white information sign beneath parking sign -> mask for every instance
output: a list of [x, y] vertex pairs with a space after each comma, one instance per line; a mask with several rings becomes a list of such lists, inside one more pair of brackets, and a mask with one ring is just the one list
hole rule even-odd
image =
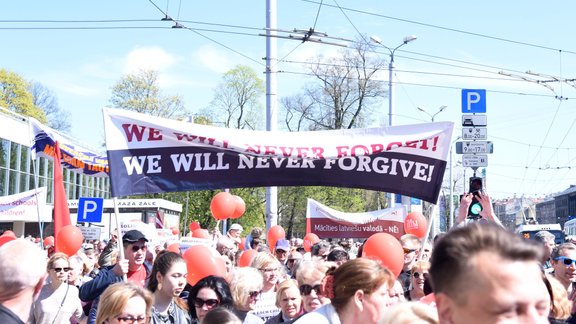
[[485, 127], [463, 127], [462, 130], [462, 139], [465, 140], [487, 140], [487, 128]]
[[462, 163], [464, 167], [487, 167], [488, 162], [487, 164], [488, 159], [487, 155], [463, 155], [462, 158]]

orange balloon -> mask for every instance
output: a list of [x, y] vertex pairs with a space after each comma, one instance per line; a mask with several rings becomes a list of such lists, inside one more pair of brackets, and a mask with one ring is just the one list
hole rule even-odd
[[200, 223], [196, 221], [194, 221], [190, 223], [189, 226], [190, 231], [193, 231], [197, 229], [201, 228]]
[[73, 225], [67, 225], [62, 227], [58, 233], [56, 239], [56, 248], [57, 252], [62, 252], [69, 256], [74, 255], [81, 247], [84, 238], [80, 229]]
[[10, 235], [1, 235], [0, 238], [0, 246], [1, 246], [8, 242], [16, 239], [17, 238]]
[[271, 251], [275, 250], [276, 241], [280, 240], [285, 238], [285, 232], [283, 228], [279, 225], [273, 225], [269, 230], [267, 234], [267, 239], [268, 245]]
[[46, 246], [54, 246], [54, 237], [52, 236], [47, 236], [49, 237], [45, 237], [43, 241], [43, 245]]
[[208, 247], [201, 245], [194, 245], [187, 249], [184, 253], [183, 257], [186, 261], [188, 273], [187, 278], [188, 283], [193, 286], [200, 280], [210, 275], [225, 277], [226, 275], [226, 271], [224, 259], [215, 255]]
[[406, 233], [415, 235], [419, 238], [423, 238], [426, 234], [427, 228], [427, 221], [423, 214], [419, 212], [410, 212], [406, 217], [404, 223], [404, 228]]
[[5, 236], [10, 236], [16, 238], [16, 236], [14, 232], [10, 230], [7, 230], [3, 232], [2, 235]]
[[171, 231], [173, 235], [178, 235], [180, 232], [178, 228], [177, 227], [173, 227], [172, 226]]
[[240, 197], [235, 195], [232, 197], [234, 198], [235, 208], [233, 213], [231, 216], [231, 218], [236, 219], [241, 217], [245, 212], [246, 208], [244, 200]]
[[224, 220], [232, 216], [236, 208], [235, 201], [233, 197], [230, 193], [226, 192], [220, 192], [214, 196], [211, 202], [210, 207], [211, 212], [213, 216], [216, 220]]
[[179, 243], [173, 243], [169, 245], [168, 245], [166, 249], [166, 250], [180, 254], [181, 253]]
[[201, 228], [194, 230], [192, 233], [192, 237], [199, 238], [209, 239], [211, 238], [209, 233], [206, 229], [202, 229]]
[[306, 234], [303, 240], [303, 246], [306, 252], [310, 252], [312, 246], [320, 241], [319, 237], [314, 233], [310, 233]]
[[404, 264], [404, 251], [399, 241], [393, 236], [387, 233], [377, 233], [370, 236], [366, 241], [363, 247], [363, 256], [379, 261], [384, 266], [390, 270], [397, 278], [400, 273]]
[[239, 258], [238, 263], [239, 267], [246, 267], [250, 266], [253, 260], [258, 253], [258, 251], [253, 249], [243, 251]]

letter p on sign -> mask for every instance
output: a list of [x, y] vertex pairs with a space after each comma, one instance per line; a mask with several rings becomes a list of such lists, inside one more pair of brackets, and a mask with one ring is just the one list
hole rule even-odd
[[486, 90], [482, 89], [462, 89], [462, 113], [486, 113]]
[[103, 198], [83, 198], [79, 198], [78, 207], [77, 222], [101, 222], [102, 218], [103, 208]]

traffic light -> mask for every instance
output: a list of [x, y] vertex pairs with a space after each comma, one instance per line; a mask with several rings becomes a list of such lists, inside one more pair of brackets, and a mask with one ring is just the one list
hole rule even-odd
[[473, 198], [469, 208], [467, 217], [473, 219], [477, 219], [481, 218], [480, 213], [482, 210], [482, 206], [476, 197], [479, 192], [481, 195], [483, 189], [482, 178], [478, 177], [471, 177], [469, 181], [469, 191], [473, 196]]

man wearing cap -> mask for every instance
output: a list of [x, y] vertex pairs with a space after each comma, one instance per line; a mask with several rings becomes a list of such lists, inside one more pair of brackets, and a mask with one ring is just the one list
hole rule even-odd
[[239, 224], [235, 223], [231, 225], [230, 228], [227, 233], [228, 238], [232, 239], [237, 244], [241, 244], [241, 238], [240, 236], [243, 230], [242, 226]]
[[92, 280], [87, 282], [80, 287], [80, 299], [85, 302], [93, 301], [92, 306], [89, 313], [88, 324], [95, 323], [98, 301], [99, 297], [108, 286], [114, 283], [122, 281], [125, 274], [128, 281], [142, 287], [146, 286], [146, 279], [150, 271], [144, 262], [147, 250], [146, 242], [149, 242], [139, 230], [129, 230], [123, 235], [122, 240], [124, 251], [124, 259], [120, 260], [114, 265], [101, 269], [97, 276]]
[[290, 251], [290, 244], [288, 240], [284, 239], [281, 239], [276, 242], [275, 251], [275, 256], [278, 261], [285, 267], [286, 273], [291, 274], [290, 270], [287, 265], [288, 255]]

